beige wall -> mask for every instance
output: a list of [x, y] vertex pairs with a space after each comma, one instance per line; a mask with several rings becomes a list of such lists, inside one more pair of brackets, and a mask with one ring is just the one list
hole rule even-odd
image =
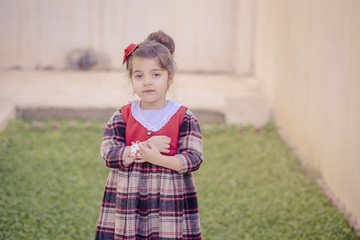
[[[252, 0], [136, 0], [109, 0], [105, 1], [99, 0], [20, 0], [14, 1], [0, 0], [0, 67], [7, 67], [16, 65], [31, 68], [36, 65], [40, 67], [51, 66], [58, 68], [64, 68], [66, 55], [73, 50], [81, 48], [90, 48], [101, 54], [108, 56], [112, 68], [120, 68], [124, 48], [131, 42], [140, 42], [151, 32], [161, 29], [170, 34], [176, 41], [176, 59], [179, 69], [185, 71], [212, 72], [236, 72], [240, 75], [248, 74], [251, 70], [252, 56], [252, 13], [245, 10], [253, 5]], [[240, 42], [243, 50], [241, 55], [235, 55], [235, 42]], [[238, 33], [243, 33], [240, 39], [236, 39]]]
[[270, 1], [257, 1], [256, 7], [255, 62], [255, 72], [272, 105], [277, 125], [309, 166], [318, 170], [331, 191], [360, 222], [360, 0], [272, 0]]

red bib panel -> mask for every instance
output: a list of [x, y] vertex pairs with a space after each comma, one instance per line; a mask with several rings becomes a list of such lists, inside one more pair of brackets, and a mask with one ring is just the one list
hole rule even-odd
[[148, 140], [150, 137], [155, 136], [163, 135], [167, 136], [171, 138], [170, 149], [170, 153], [161, 153], [164, 155], [173, 156], [177, 153], [178, 147], [179, 132], [179, 128], [184, 118], [187, 107], [181, 106], [175, 114], [171, 118], [168, 123], [158, 131], [154, 132], [149, 131], [136, 120], [133, 116], [131, 112], [131, 104], [127, 104], [121, 108], [121, 114], [124, 121], [126, 125], [125, 135], [126, 145], [130, 146], [132, 142], [140, 141], [141, 142]]

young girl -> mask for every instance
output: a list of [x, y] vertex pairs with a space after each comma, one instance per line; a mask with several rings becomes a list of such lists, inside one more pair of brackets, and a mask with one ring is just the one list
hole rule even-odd
[[101, 147], [101, 153], [107, 167], [111, 168], [106, 184], [103, 201], [97, 226], [96, 239], [201, 239], [200, 225], [196, 189], [191, 172], [199, 168], [202, 162], [202, 138], [198, 121], [190, 110], [176, 102], [166, 99], [167, 90], [173, 82], [174, 74], [174, 64], [173, 55], [175, 48], [175, 44], [172, 38], [163, 32], [159, 31], [151, 34], [140, 44], [131, 44], [125, 50], [124, 60], [135, 92], [142, 100], [132, 101], [114, 113], [106, 126]]

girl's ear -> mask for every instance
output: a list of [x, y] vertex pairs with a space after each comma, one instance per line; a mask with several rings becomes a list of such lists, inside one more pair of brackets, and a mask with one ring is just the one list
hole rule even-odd
[[167, 85], [168, 85], [168, 89], [173, 83], [173, 75], [169, 75]]

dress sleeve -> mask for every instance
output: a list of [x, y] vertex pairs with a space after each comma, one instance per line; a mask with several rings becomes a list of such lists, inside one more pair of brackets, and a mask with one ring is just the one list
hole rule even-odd
[[105, 162], [107, 167], [112, 168], [125, 169], [131, 166], [125, 163], [126, 146], [125, 139], [125, 129], [126, 125], [121, 115], [120, 109], [113, 114], [113, 115], [110, 119], [105, 128], [101, 146], [101, 154]]
[[181, 173], [196, 171], [200, 166], [203, 160], [203, 154], [202, 137], [200, 127], [198, 121], [190, 110], [187, 110], [184, 118], [179, 130], [178, 152], [179, 153], [175, 156], [179, 158], [182, 168]]

